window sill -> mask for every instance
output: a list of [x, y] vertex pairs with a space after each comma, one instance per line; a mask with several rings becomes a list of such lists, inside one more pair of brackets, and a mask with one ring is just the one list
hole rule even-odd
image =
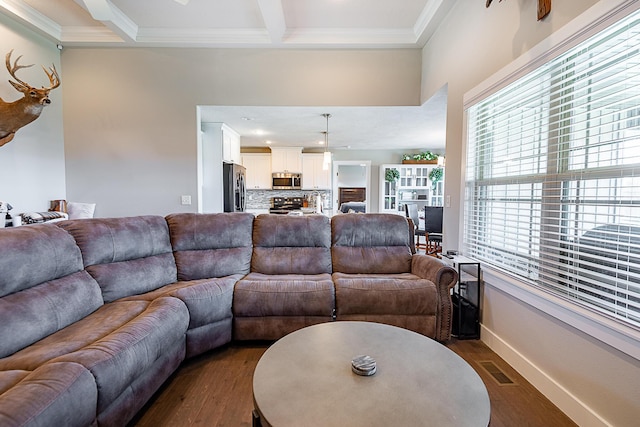
[[511, 276], [483, 264], [483, 278], [485, 285], [493, 287], [569, 325], [594, 338], [640, 361], [640, 330], [625, 325], [592, 311], [555, 296], [541, 289], [533, 287]]

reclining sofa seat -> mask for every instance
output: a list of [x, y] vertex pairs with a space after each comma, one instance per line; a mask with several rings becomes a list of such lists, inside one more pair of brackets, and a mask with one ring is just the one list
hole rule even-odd
[[239, 212], [234, 213], [199, 214], [191, 213], [170, 214], [166, 217], [176, 264], [180, 289], [175, 292], [180, 298], [188, 301], [192, 311], [199, 314], [192, 318], [187, 335], [187, 357], [212, 349], [231, 341], [232, 337], [232, 307], [234, 287], [237, 281], [249, 273], [252, 253], [252, 235], [254, 215], [250, 213]]
[[322, 215], [295, 216], [262, 214], [255, 217], [253, 231], [253, 250], [250, 273], [235, 285], [233, 310], [234, 340], [276, 340], [291, 332], [309, 325], [332, 321], [335, 307], [335, 294], [331, 274], [330, 219]]
[[121, 425], [130, 420], [184, 358], [185, 334], [188, 323], [188, 311], [180, 299], [162, 298], [152, 301], [115, 302], [105, 305], [98, 282], [84, 270], [81, 253], [72, 236], [54, 225], [46, 224], [2, 230], [0, 238], [0, 321], [0, 425], [66, 426], [107, 425]]
[[332, 239], [333, 280], [336, 294], [336, 320], [372, 321], [402, 327], [441, 341], [449, 340], [451, 331], [451, 309], [450, 288], [456, 283], [457, 273], [434, 258], [423, 255], [412, 255], [408, 220], [400, 215], [377, 214], [349, 214], [333, 216], [331, 221]]
[[137, 217], [75, 220], [58, 223], [59, 225], [73, 235], [83, 255], [85, 268], [100, 285], [105, 302], [120, 301], [151, 301], [164, 296], [174, 297], [181, 300], [187, 307], [189, 316], [189, 325], [186, 335], [186, 359], [231, 341], [231, 316], [232, 288], [237, 278], [209, 278], [178, 281], [178, 271], [171, 243], [167, 220], [160, 216], [135, 216]]

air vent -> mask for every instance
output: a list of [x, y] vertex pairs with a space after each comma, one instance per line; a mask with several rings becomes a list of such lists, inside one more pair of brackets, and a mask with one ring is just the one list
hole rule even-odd
[[499, 385], [513, 385], [516, 383], [508, 376], [492, 361], [481, 361], [477, 363], [479, 363], [481, 367], [485, 369]]

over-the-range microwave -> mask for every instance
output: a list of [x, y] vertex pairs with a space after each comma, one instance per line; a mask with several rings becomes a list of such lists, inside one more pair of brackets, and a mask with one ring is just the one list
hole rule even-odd
[[277, 173], [272, 173], [272, 189], [277, 190], [297, 190], [301, 189], [301, 173], [295, 173], [279, 172]]

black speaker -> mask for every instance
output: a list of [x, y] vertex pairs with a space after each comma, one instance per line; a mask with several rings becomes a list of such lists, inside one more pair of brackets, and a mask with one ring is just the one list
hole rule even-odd
[[453, 316], [452, 335], [459, 338], [479, 338], [478, 308], [465, 299], [460, 297], [456, 294], [452, 294], [453, 310]]

